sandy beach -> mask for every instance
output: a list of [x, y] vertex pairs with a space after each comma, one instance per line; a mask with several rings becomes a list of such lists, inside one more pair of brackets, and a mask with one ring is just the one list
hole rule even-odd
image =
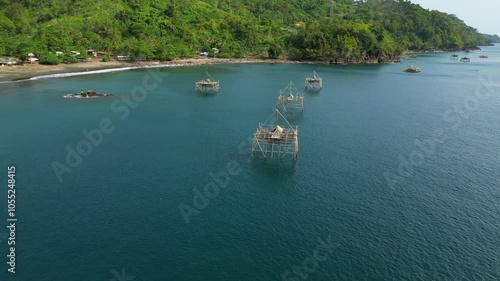
[[[83, 72], [90, 71], [120, 69], [125, 68], [155, 67], [182, 66], [233, 63], [255, 63], [278, 64], [295, 64], [299, 63], [310, 64], [330, 64], [326, 61], [297, 61], [281, 59], [233, 58], [218, 58], [197, 57], [193, 58], [177, 59], [171, 61], [160, 62], [158, 61], [149, 61], [127, 62], [113, 60], [108, 62], [104, 62], [96, 58], [90, 62], [70, 64], [48, 65], [32, 64], [26, 63], [22, 65], [6, 66], [0, 66], [0, 82], [25, 80], [39, 76]], [[347, 63], [338, 63], [339, 65], [354, 64], [374, 64], [381, 63], [376, 60]], [[390, 63], [399, 62], [403, 59], [403, 55], [394, 60], [390, 60], [384, 63]]]
[[96, 59], [91, 62], [71, 64], [48, 65], [32, 64], [26, 63], [22, 65], [8, 66], [0, 66], [0, 81], [13, 81], [24, 80], [39, 76], [57, 74], [80, 72], [111, 69], [117, 69], [130, 67], [167, 66], [179, 66], [200, 65], [226, 63], [268, 63], [272, 64], [281, 63], [298, 63], [296, 62], [283, 60], [259, 59], [248, 59], [250, 58], [238, 59], [208, 58], [202, 57], [201, 58], [179, 59], [166, 62], [157, 62], [152, 61], [144, 62], [127, 62], [115, 61], [103, 62], [97, 59]]

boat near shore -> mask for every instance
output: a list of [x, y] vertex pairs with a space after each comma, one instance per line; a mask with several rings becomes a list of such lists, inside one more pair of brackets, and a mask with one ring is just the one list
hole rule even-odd
[[83, 91], [79, 93], [65, 95], [64, 98], [91, 98], [108, 97], [113, 95], [111, 94], [109, 94], [99, 93], [92, 90], [88, 90], [87, 92], [83, 92]]

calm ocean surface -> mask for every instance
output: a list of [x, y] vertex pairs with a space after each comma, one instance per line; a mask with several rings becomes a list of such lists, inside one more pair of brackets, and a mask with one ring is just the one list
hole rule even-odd
[[[420, 54], [415, 63], [423, 70], [418, 74], [403, 73], [412, 59], [391, 65], [344, 66], [239, 64], [170, 68], [153, 71], [158, 78], [146, 81], [151, 85], [161, 81], [142, 101], [128, 105], [124, 102], [151, 72], [140, 70], [0, 84], [0, 182], [2, 187], [0, 240], [2, 280], [90, 280], [94, 281], [211, 280], [217, 281], [294, 280], [500, 280], [500, 45], [482, 48], [490, 59], [479, 59], [480, 52], [471, 53], [472, 63], [449, 60], [450, 53]], [[300, 152], [297, 162], [266, 162], [261, 159], [250, 160], [248, 143], [258, 125], [272, 114], [279, 89], [292, 80], [302, 90], [304, 80], [314, 69], [324, 78], [324, 90], [319, 94], [306, 94], [304, 116], [289, 121], [299, 127]], [[67, 147], [74, 149], [86, 138], [81, 131], [97, 129], [104, 118], [109, 118], [113, 129], [59, 181], [52, 167], [54, 161], [66, 166]], [[16, 217], [16, 275], [7, 272], [7, 220], [6, 165], [17, 166]], [[201, 190], [212, 181], [211, 174], [225, 172], [228, 164], [237, 166], [238, 172], [216, 196], [195, 202], [200, 211], [193, 206], [193, 189]], [[208, 97], [194, 92], [194, 82], [204, 76], [205, 69], [221, 82], [221, 93]], [[89, 89], [114, 94], [110, 99], [64, 99], [63, 95]], [[180, 204], [193, 208], [187, 225], [179, 209]], [[322, 242], [332, 244], [318, 253]]]

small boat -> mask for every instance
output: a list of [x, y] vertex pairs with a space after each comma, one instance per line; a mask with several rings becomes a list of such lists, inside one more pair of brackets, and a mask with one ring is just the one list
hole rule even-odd
[[479, 58], [488, 58], [488, 56], [483, 54], [484, 55], [480, 55]]
[[415, 54], [413, 54], [408, 56], [411, 58], [417, 58], [417, 55]]
[[308, 91], [317, 92], [322, 90], [322, 78], [314, 71], [312, 76], [305, 79], [305, 90]]
[[196, 85], [195, 90], [204, 93], [217, 93], [219, 90], [220, 86], [219, 81], [214, 81], [214, 80], [210, 75], [208, 72], [206, 72], [207, 78], [196, 82], [195, 85]]
[[470, 58], [465, 56], [466, 57], [463, 57], [459, 60], [462, 62], [470, 62]]
[[109, 94], [99, 93], [92, 90], [88, 90], [87, 92], [83, 92], [83, 91], [79, 93], [65, 95], [64, 98], [91, 98], [108, 97], [113, 95], [111, 94]]
[[458, 60], [459, 56], [456, 54], [454, 54], [450, 56], [450, 59], [453, 60]]
[[404, 69], [406, 70], [403, 71], [407, 72], [412, 73], [417, 73], [421, 72], [420, 68], [415, 66], [414, 67], [414, 62], [412, 65]]

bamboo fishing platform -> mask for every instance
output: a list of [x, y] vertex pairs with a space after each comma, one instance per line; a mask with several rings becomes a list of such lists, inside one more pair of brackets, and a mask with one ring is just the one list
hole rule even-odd
[[308, 91], [317, 92], [322, 90], [322, 78], [314, 71], [312, 76], [305, 79], [305, 90]]
[[278, 102], [277, 100], [276, 108], [285, 112], [291, 115], [299, 109], [302, 113], [304, 109], [304, 95], [298, 91], [296, 87], [295, 87], [291, 81], [285, 88], [279, 91]]
[[404, 69], [406, 70], [403, 71], [407, 72], [412, 73], [418, 73], [422, 70], [420, 68], [414, 65], [414, 62], [412, 65]]
[[297, 159], [299, 147], [298, 142], [298, 126], [292, 127], [285, 117], [280, 112], [277, 107], [273, 114], [264, 123], [259, 125], [254, 135], [252, 149], [252, 160], [256, 154], [261, 155], [267, 160], [269, 158], [278, 158], [279, 160], [283, 160], [288, 156], [292, 156], [293, 160]]
[[220, 90], [220, 85], [219, 81], [216, 81], [212, 78], [208, 72], [206, 72], [206, 79], [201, 80], [196, 82], [195, 85], [195, 90], [202, 93], [216, 93]]

